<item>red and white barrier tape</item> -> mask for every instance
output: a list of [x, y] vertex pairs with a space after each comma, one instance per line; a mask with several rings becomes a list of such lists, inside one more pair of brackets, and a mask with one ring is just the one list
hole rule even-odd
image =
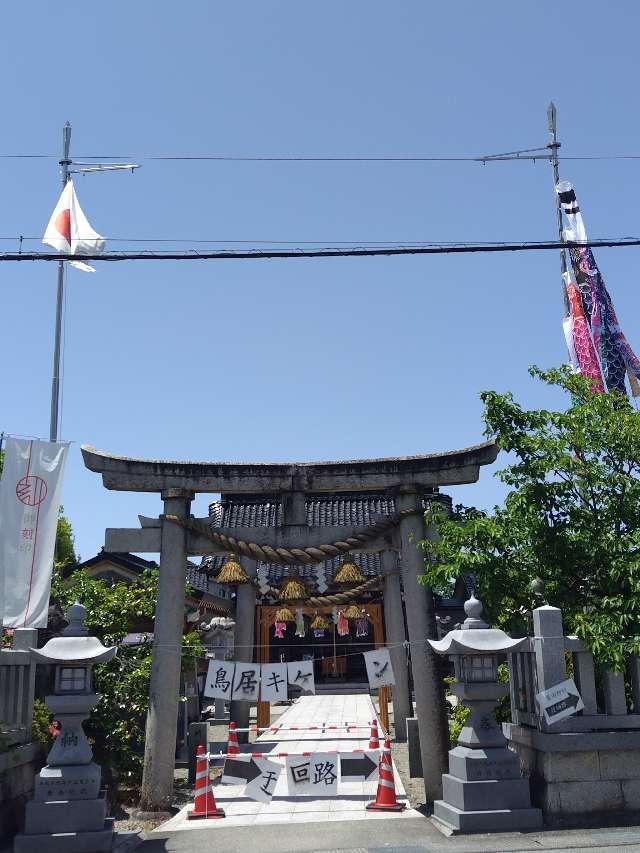
[[331, 749], [325, 749], [320, 746], [313, 750], [300, 752], [272, 752], [230, 753], [208, 753], [204, 755], [210, 761], [216, 759], [240, 759], [244, 756], [249, 756], [253, 758], [270, 758], [294, 756], [311, 756], [318, 753], [322, 753], [338, 755], [345, 755], [357, 753], [376, 752], [384, 750], [384, 747], [377, 749], [371, 750], [367, 748], [362, 748], [349, 750]]
[[355, 724], [343, 723], [341, 724], [324, 724], [308, 726], [280, 726], [276, 725], [267, 727], [262, 727], [252, 726], [245, 728], [235, 728], [234, 731], [238, 733], [257, 732], [301, 731], [325, 731], [340, 730], [367, 729], [371, 729], [371, 723], [361, 724]]

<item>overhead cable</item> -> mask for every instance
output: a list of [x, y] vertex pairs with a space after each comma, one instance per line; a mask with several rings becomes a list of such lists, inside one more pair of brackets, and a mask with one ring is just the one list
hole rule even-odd
[[584, 242], [570, 242], [550, 241], [544, 242], [466, 243], [406, 246], [360, 247], [343, 248], [335, 247], [325, 247], [314, 249], [284, 249], [280, 250], [242, 249], [225, 249], [206, 251], [193, 250], [181, 252], [107, 252], [100, 254], [90, 253], [79, 255], [45, 252], [0, 252], [0, 261], [37, 261], [86, 260], [112, 262], [136, 260], [179, 260], [268, 259], [337, 257], [362, 257], [408, 255], [485, 253], [553, 250], [588, 246], [592, 248], [640, 246], [640, 237], [618, 239], [592, 240]]
[[[293, 154], [229, 154], [225, 153], [195, 154], [143, 154], [77, 155], [81, 160], [108, 160], [133, 159], [153, 161], [186, 161], [269, 162], [453, 162], [468, 162], [483, 163], [519, 160], [549, 160], [552, 156], [551, 152], [543, 149], [525, 149], [520, 151], [491, 154], [444, 154], [440, 155], [418, 154], [361, 155], [357, 154], [319, 154], [315, 155]], [[640, 160], [640, 154], [560, 154], [557, 159], [571, 161], [608, 160]], [[59, 160], [59, 154], [24, 154], [7, 152], [0, 154], [0, 159], [52, 159]]]

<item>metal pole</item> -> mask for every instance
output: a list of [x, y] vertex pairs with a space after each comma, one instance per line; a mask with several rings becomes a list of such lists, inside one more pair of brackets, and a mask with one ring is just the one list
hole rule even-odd
[[[557, 139], [557, 127], [556, 120], [557, 116], [555, 104], [550, 102], [547, 113], [548, 119], [548, 127], [550, 135], [550, 141], [547, 147], [550, 149], [551, 153], [550, 161], [552, 166], [554, 185], [554, 191], [558, 228], [559, 239], [560, 243], [564, 243], [564, 233], [562, 217], [562, 211], [560, 199], [556, 191], [556, 187], [559, 181], [559, 169], [558, 150], [561, 146]], [[565, 316], [568, 316], [570, 312], [569, 302], [564, 281], [564, 275], [567, 271], [567, 266], [565, 249], [561, 247], [560, 252], [561, 271], [563, 278], [562, 288], [565, 312]]]
[[[51, 403], [50, 430], [50, 441], [57, 441], [58, 433], [60, 382], [60, 354], [64, 285], [64, 274], [65, 266], [64, 261], [60, 261], [58, 267], [56, 314]], [[71, 123], [66, 122], [63, 129], [63, 155], [60, 161], [62, 188], [66, 186], [68, 178], [68, 168], [70, 164], [69, 154], [71, 133]]]

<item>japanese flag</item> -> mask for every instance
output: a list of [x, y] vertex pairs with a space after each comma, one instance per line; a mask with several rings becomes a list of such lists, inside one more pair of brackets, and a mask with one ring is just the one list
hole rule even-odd
[[[47, 226], [42, 242], [51, 246], [61, 252], [68, 254], [99, 253], [104, 250], [105, 239], [93, 230], [79, 204], [71, 178], [64, 188]], [[84, 271], [95, 272], [94, 268], [87, 264], [79, 261], [69, 261], [72, 265]]]

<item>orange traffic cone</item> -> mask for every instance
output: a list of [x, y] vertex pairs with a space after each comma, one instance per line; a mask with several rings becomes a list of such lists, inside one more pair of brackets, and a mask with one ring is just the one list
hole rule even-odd
[[227, 754], [232, 755], [240, 754], [240, 750], [238, 740], [238, 736], [236, 731], [237, 725], [234, 721], [231, 721], [229, 725], [228, 744], [227, 750]]
[[366, 810], [393, 811], [402, 811], [405, 807], [405, 803], [399, 803], [396, 798], [394, 778], [391, 757], [391, 750], [389, 737], [384, 740], [384, 746], [381, 752], [379, 764], [379, 781], [375, 801], [371, 802], [366, 805]]
[[225, 813], [223, 809], [218, 808], [213, 794], [209, 773], [209, 760], [203, 745], [197, 746], [196, 765], [195, 796], [194, 809], [187, 812], [187, 819], [208, 818], [221, 818], [225, 817]]
[[378, 729], [377, 724], [377, 720], [375, 719], [371, 721], [371, 729], [369, 745], [369, 749], [371, 750], [380, 748]]

